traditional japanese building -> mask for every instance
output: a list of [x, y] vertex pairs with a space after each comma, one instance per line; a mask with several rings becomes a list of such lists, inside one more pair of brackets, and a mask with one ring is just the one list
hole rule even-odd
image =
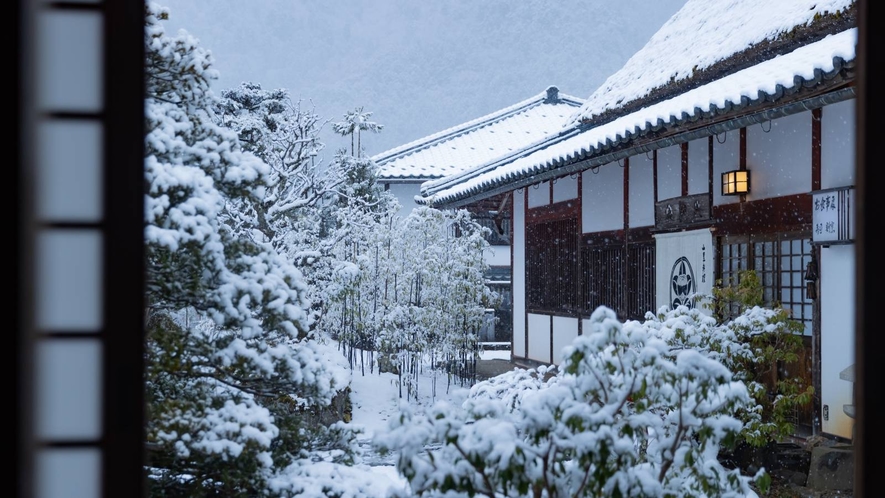
[[784, 306], [804, 328], [805, 355], [794, 370], [778, 374], [807, 376], [819, 395], [810, 409], [795, 416], [801, 429], [852, 438], [853, 401], [855, 257], [854, 247], [855, 115], [856, 6], [852, 0], [792, 0], [772, 3], [759, 0], [725, 3], [690, 0], [621, 69], [609, 77], [565, 123], [565, 129], [525, 155], [468, 169], [421, 185], [422, 202], [446, 209], [494, 202], [512, 205], [513, 311], [513, 358], [525, 364], [559, 364], [561, 349], [579, 335], [589, 314], [601, 304], [614, 309], [622, 319], [639, 319], [663, 306], [696, 305], [691, 296], [710, 293], [716, 281], [730, 282], [742, 270], [755, 270], [762, 280], [766, 304]]

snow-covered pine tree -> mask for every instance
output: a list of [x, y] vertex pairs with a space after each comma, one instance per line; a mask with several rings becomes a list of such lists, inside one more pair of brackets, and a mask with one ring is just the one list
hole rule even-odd
[[208, 85], [215, 75], [211, 54], [186, 33], [168, 37], [160, 23], [169, 11], [150, 2], [145, 9], [146, 89], [146, 173], [147, 317], [146, 372], [148, 469], [152, 494], [167, 496], [261, 496], [277, 494], [279, 471], [292, 472], [322, 444], [323, 433], [336, 439], [336, 430], [302, 422], [349, 384], [349, 373], [336, 351], [317, 342], [308, 327], [307, 288], [300, 271], [277, 252], [267, 239], [251, 236], [262, 224], [244, 214], [262, 212], [266, 193], [276, 185], [272, 167], [241, 147], [237, 133], [218, 126], [212, 113], [217, 103]]
[[[213, 109], [217, 124], [236, 132], [243, 150], [253, 153], [270, 167], [266, 189], [260, 201], [235, 206], [231, 215], [245, 217], [244, 224], [260, 231], [260, 237], [271, 242], [281, 252], [289, 251], [286, 238], [296, 228], [304, 228], [299, 222], [316, 216], [319, 208], [330, 195], [346, 181], [340, 170], [333, 168], [323, 168], [320, 153], [325, 147], [319, 136], [326, 123], [308, 102], [293, 100], [286, 89], [263, 90], [259, 83], [244, 82], [240, 86], [222, 91]], [[311, 219], [311, 225], [317, 220]]]

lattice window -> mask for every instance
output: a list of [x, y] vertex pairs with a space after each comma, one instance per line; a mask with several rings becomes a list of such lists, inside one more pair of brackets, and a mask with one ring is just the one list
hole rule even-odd
[[[738, 271], [750, 269], [756, 271], [763, 287], [763, 299], [766, 306], [779, 305], [790, 311], [793, 318], [803, 323], [806, 335], [811, 335], [812, 319], [812, 303], [805, 294], [804, 273], [806, 265], [812, 258], [811, 238], [790, 234], [779, 234], [774, 236], [746, 237], [738, 239], [730, 238], [720, 246], [720, 277], [724, 285], [736, 285], [738, 281]], [[733, 316], [740, 312], [736, 305], [730, 312]]]
[[565, 219], [528, 225], [526, 236], [526, 262], [527, 304], [530, 309], [550, 311], [573, 311], [577, 309], [580, 282], [578, 246], [578, 225], [576, 218]]
[[612, 309], [621, 317], [625, 312], [623, 287], [624, 277], [623, 246], [586, 247], [582, 252], [582, 295], [583, 307], [588, 313], [603, 305]]
[[[739, 272], [745, 270], [749, 269], [749, 244], [745, 242], [739, 242], [735, 243], [722, 243], [720, 256], [721, 268], [720, 276], [722, 285], [727, 286], [737, 285], [739, 282]], [[740, 312], [739, 306], [735, 304], [728, 311], [731, 317], [738, 315]]]
[[644, 244], [631, 244], [628, 249], [627, 296], [626, 300], [627, 306], [625, 318], [630, 319], [642, 319], [647, 311], [655, 312], [656, 282], [655, 278], [656, 266], [656, 259], [655, 246], [653, 242]]
[[810, 335], [812, 331], [812, 323], [813, 311], [812, 301], [806, 298], [805, 291], [804, 273], [807, 263], [811, 261], [813, 253], [811, 239], [807, 238], [787, 240], [780, 240], [779, 281], [780, 296], [779, 300], [780, 304], [791, 312], [793, 319], [800, 321], [805, 325], [805, 335]]
[[654, 242], [642, 244], [631, 244], [627, 250], [621, 245], [594, 247], [585, 247], [581, 254], [581, 273], [583, 277], [581, 288], [582, 305], [584, 313], [590, 313], [599, 306], [604, 305], [614, 310], [623, 319], [642, 319], [647, 311], [654, 311], [655, 301], [655, 251]]

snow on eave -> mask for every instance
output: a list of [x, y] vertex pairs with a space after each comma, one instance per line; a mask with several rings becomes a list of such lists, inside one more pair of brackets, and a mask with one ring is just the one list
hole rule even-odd
[[437, 144], [489, 124], [499, 121], [532, 106], [545, 102], [552, 89], [556, 92], [558, 101], [576, 106], [581, 106], [585, 100], [569, 95], [560, 93], [555, 85], [551, 85], [544, 91], [532, 97], [497, 111], [464, 123], [455, 126], [374, 155], [372, 159], [376, 164], [380, 165], [397, 158]]
[[570, 119], [568, 124], [573, 126], [588, 121], [598, 123], [613, 119], [727, 75], [783, 53], [788, 53], [800, 45], [816, 41], [828, 35], [856, 26], [856, 0], [749, 0], [713, 2], [706, 0], [688, 0], [622, 68], [608, 78]]
[[554, 171], [565, 165], [602, 155], [613, 147], [632, 140], [651, 131], [681, 123], [726, 114], [734, 109], [747, 107], [755, 102], [781, 102], [804, 87], [814, 86], [829, 78], [835, 78], [842, 70], [853, 67], [858, 29], [852, 28], [780, 56], [760, 63], [679, 95], [556, 142], [531, 154], [469, 178], [459, 174], [460, 183], [434, 191], [429, 183], [422, 184], [422, 203], [440, 206], [456, 204], [494, 194], [505, 188], [515, 189], [530, 182], [533, 175]]

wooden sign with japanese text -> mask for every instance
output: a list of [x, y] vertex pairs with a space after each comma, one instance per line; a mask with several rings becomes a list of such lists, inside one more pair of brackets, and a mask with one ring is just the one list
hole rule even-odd
[[812, 193], [813, 201], [813, 243], [826, 245], [852, 243], [854, 239], [853, 187], [843, 187], [839, 188], [817, 191]]

